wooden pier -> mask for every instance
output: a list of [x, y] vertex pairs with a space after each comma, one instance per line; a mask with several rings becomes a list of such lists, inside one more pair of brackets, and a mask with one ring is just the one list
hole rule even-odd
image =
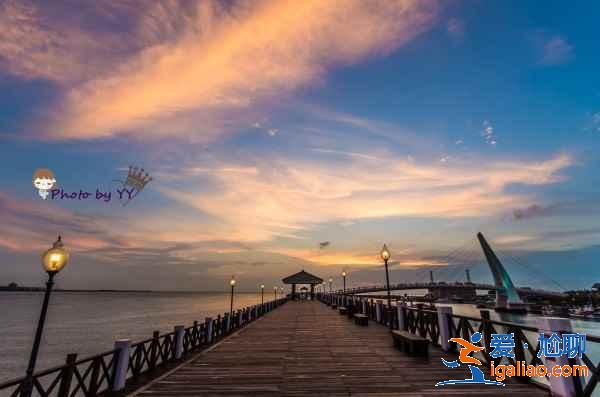
[[142, 397], [177, 396], [374, 396], [380, 397], [445, 395], [470, 396], [549, 396], [548, 391], [533, 385], [507, 379], [505, 387], [478, 385], [435, 387], [435, 383], [443, 380], [468, 378], [471, 374], [463, 367], [451, 369], [442, 365], [441, 358], [455, 359], [436, 347], [430, 346], [429, 358], [410, 357], [394, 348], [389, 329], [373, 322], [366, 327], [359, 326], [325, 304], [315, 301], [290, 301], [204, 351], [129, 395]]

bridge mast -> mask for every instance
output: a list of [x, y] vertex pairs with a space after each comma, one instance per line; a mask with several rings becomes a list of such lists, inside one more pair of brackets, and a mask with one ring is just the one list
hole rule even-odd
[[516, 311], [521, 312], [525, 310], [523, 303], [511, 279], [506, 270], [486, 240], [482, 233], [478, 233], [477, 236], [488, 263], [492, 272], [496, 289], [496, 309], [500, 311]]

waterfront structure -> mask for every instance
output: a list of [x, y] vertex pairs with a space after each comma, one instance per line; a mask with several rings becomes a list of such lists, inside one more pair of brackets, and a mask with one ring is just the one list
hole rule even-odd
[[290, 285], [292, 285], [291, 298], [293, 300], [297, 299], [296, 286], [299, 284], [303, 284], [310, 285], [310, 295], [311, 299], [314, 299], [314, 289], [316, 285], [322, 284], [324, 280], [303, 270], [299, 272], [289, 276], [282, 279], [283, 283]]
[[522, 313], [526, 313], [526, 307], [520, 297], [508, 273], [486, 240], [482, 233], [478, 233], [477, 236], [485, 255], [487, 261], [491, 270], [494, 280], [496, 292], [496, 310], [500, 311], [504, 311]]
[[[184, 390], [186, 394], [198, 396], [218, 395], [222, 396], [257, 395], [263, 396], [336, 395], [396, 395], [409, 394], [414, 395], [445, 394], [434, 386], [437, 381], [459, 376], [465, 377], [469, 374], [465, 368], [451, 369], [443, 366], [440, 360], [456, 353], [446, 352], [441, 346], [431, 345], [429, 358], [413, 357], [394, 349], [389, 329], [374, 320], [374, 310], [368, 314], [373, 326], [360, 327], [318, 301], [300, 302], [291, 301], [287, 303], [252, 325], [226, 343], [221, 343], [180, 367], [173, 372], [146, 385], [135, 396], [142, 397], [165, 395], [176, 395]], [[509, 392], [514, 396], [540, 397], [550, 395], [546, 389], [511, 379], [501, 393]], [[471, 395], [474, 388], [464, 385], [451, 388], [454, 395]], [[495, 396], [500, 392], [494, 388], [477, 388], [477, 394], [482, 397]], [[428, 323], [437, 324], [437, 318], [427, 314], [422, 317]], [[368, 310], [373, 309], [369, 302]], [[316, 348], [320, 354], [314, 354]]]
[[[174, 331], [161, 335], [157, 331], [147, 340], [133, 344], [128, 340], [116, 341], [114, 350], [79, 360], [75, 354], [67, 356], [66, 365], [35, 373], [33, 379], [40, 395], [63, 397], [80, 394], [89, 397], [112, 395], [148, 396], [192, 394], [197, 396], [254, 394], [263, 396], [298, 395], [341, 395], [386, 393], [392, 395], [407, 393], [422, 395], [431, 394], [437, 381], [461, 377], [460, 370], [467, 374], [466, 368], [449, 368], [442, 365], [441, 359], [453, 360], [457, 354], [447, 340], [458, 337], [468, 338], [475, 333], [481, 333], [483, 340], [489, 340], [492, 334], [508, 331], [514, 333], [515, 343], [515, 359], [531, 365], [540, 365], [545, 362], [536, 355], [535, 340], [529, 334], [537, 335], [558, 329], [569, 331], [568, 320], [541, 321], [538, 327], [492, 320], [488, 310], [481, 310], [479, 318], [453, 314], [451, 307], [426, 308], [398, 304], [392, 312], [384, 311], [384, 301], [349, 295], [322, 293], [316, 297], [321, 301], [291, 302], [283, 299], [249, 307], [195, 323], [191, 327], [175, 326]], [[581, 360], [590, 366], [591, 377], [552, 378], [549, 385], [534, 385], [527, 379], [507, 379], [505, 391], [512, 395], [529, 397], [559, 395], [564, 397], [591, 396], [596, 388], [598, 364], [585, 351]], [[428, 356], [419, 358], [393, 348], [391, 329], [429, 343]], [[24, 383], [24, 378], [0, 384], [0, 394], [18, 397]], [[340, 305], [343, 300], [351, 316], [341, 316], [326, 307]], [[459, 395], [473, 393], [473, 389], [464, 385], [453, 387], [452, 393]], [[496, 388], [481, 388], [475, 392], [483, 397], [499, 394]], [[349, 318], [361, 316], [374, 325], [365, 328]], [[479, 357], [485, 367], [497, 363], [487, 353]], [[587, 334], [587, 343], [600, 343], [599, 337]], [[263, 321], [253, 321], [267, 314]], [[226, 343], [219, 343], [230, 335]]]

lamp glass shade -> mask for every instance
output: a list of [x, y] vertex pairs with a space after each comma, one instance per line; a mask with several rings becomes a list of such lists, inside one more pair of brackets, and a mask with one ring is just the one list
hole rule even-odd
[[389, 259], [391, 256], [391, 254], [389, 250], [386, 245], [385, 243], [383, 246], [380, 254], [382, 259], [385, 261]]
[[232, 286], [234, 286], [236, 284], [236, 280], [235, 279], [231, 279], [230, 284]]
[[69, 254], [66, 250], [61, 247], [53, 247], [45, 252], [42, 256], [42, 264], [47, 273], [56, 273], [60, 271], [67, 263], [69, 258]]
[[263, 288], [266, 286], [262, 285], [260, 287], [261, 289], [265, 289]]
[[344, 277], [348, 274], [344, 271], [342, 273], [343, 278]]
[[334, 281], [333, 280], [332, 278], [329, 278], [329, 281], [330, 283]]

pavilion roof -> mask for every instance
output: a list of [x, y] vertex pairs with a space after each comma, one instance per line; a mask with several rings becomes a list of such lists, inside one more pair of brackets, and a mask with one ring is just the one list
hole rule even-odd
[[282, 280], [285, 284], [320, 284], [324, 281], [322, 279], [307, 272], [303, 270], [287, 277]]

